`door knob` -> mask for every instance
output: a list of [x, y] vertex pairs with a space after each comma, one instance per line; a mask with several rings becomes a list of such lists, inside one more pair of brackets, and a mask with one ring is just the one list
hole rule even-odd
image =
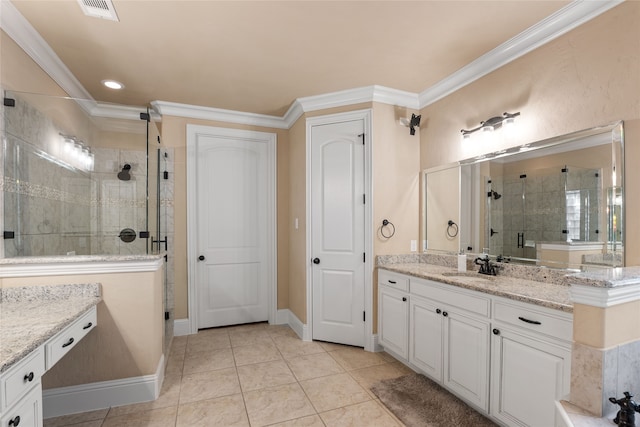
[[320, 264], [320, 259], [318, 258], [314, 258], [312, 262], [315, 264]]
[[200, 255], [198, 258], [199, 261], [203, 261], [205, 260], [205, 256], [204, 255]]
[[499, 329], [493, 329], [493, 331], [492, 331], [494, 335], [499, 335], [500, 333]]

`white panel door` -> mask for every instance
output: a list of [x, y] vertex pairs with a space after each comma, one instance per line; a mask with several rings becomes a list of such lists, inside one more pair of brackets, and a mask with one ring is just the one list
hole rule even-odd
[[268, 268], [267, 255], [268, 241], [267, 224], [268, 168], [267, 143], [257, 140], [198, 134], [196, 144], [197, 166], [197, 242], [199, 260], [197, 264], [198, 308], [198, 328], [203, 328], [268, 320]]
[[364, 119], [314, 126], [311, 132], [311, 211], [312, 257], [314, 261], [312, 279], [312, 339], [360, 346], [364, 346], [364, 214], [364, 147], [363, 143]]

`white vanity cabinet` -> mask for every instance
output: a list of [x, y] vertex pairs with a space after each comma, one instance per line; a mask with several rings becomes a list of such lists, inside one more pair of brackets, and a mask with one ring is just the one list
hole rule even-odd
[[571, 315], [554, 310], [550, 310], [515, 301], [497, 300], [494, 304], [494, 318], [492, 338], [491, 414], [497, 419], [508, 425], [517, 426], [546, 427], [560, 425], [555, 409], [555, 402], [568, 394], [570, 390], [571, 345], [572, 335], [572, 320]]
[[409, 362], [456, 394], [483, 411], [488, 411], [488, 402], [489, 386], [490, 298], [480, 293], [450, 286], [423, 279], [410, 278], [411, 313], [409, 327], [410, 354]]
[[380, 270], [378, 279], [379, 285], [378, 293], [379, 311], [379, 320], [378, 333], [379, 343], [386, 349], [395, 356], [407, 362], [408, 352], [409, 297], [408, 292], [409, 279], [405, 276], [401, 276]]
[[43, 348], [39, 347], [25, 358], [0, 376], [0, 426], [42, 426], [41, 376], [45, 373], [45, 358]]
[[90, 331], [97, 325], [97, 311], [94, 305], [84, 314], [58, 332], [6, 371], [0, 375], [0, 427], [43, 427], [41, 376], [48, 370]]
[[428, 376], [481, 411], [506, 426], [551, 427], [557, 425], [555, 403], [569, 393], [572, 335], [572, 314], [451, 285], [379, 269], [379, 344], [414, 369]]
[[[379, 343], [395, 356], [402, 356], [403, 360], [482, 410], [488, 411], [489, 362], [490, 323], [488, 318], [490, 303], [489, 297], [472, 291], [447, 289], [447, 285], [380, 270], [379, 276]], [[408, 291], [400, 291], [390, 286], [407, 283]]]

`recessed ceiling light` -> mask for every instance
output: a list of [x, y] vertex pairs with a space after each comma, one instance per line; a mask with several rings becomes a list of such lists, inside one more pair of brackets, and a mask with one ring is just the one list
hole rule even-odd
[[124, 88], [124, 85], [121, 83], [114, 80], [104, 80], [103, 79], [102, 84], [108, 88], [116, 90], [119, 90]]

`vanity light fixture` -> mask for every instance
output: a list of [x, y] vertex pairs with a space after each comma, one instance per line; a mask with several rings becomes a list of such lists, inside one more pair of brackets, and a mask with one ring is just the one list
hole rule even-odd
[[83, 141], [74, 136], [59, 133], [64, 142], [64, 155], [63, 163], [88, 171], [94, 171], [95, 156], [90, 147]]
[[410, 128], [410, 135], [415, 135], [415, 128], [420, 126], [421, 115], [419, 115], [411, 114], [411, 119], [403, 118], [400, 119], [400, 123], [404, 125], [405, 126]]
[[505, 126], [511, 125], [515, 122], [515, 118], [520, 115], [520, 112], [512, 113], [505, 112], [502, 116], [496, 116], [480, 122], [480, 126], [469, 130], [463, 129], [460, 131], [464, 139], [469, 139], [471, 136], [471, 134], [479, 130], [483, 132], [491, 132]]

